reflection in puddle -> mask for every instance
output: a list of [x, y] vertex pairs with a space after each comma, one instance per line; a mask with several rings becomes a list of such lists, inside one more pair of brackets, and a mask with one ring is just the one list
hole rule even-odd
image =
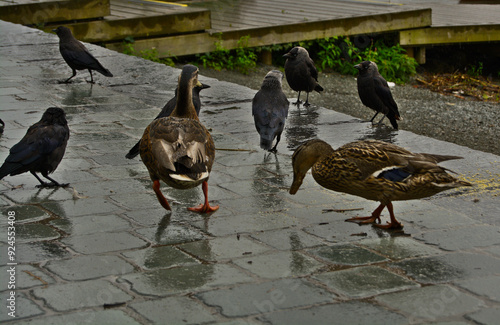
[[357, 140], [379, 140], [390, 143], [395, 143], [395, 139], [397, 135], [397, 131], [392, 128], [388, 127], [384, 125], [373, 125], [365, 129], [366, 131], [357, 138]]
[[306, 109], [303, 108], [299, 109], [294, 109], [290, 110], [287, 122], [287, 126], [285, 129], [285, 137], [288, 149], [293, 150], [306, 140], [312, 139], [317, 137], [318, 130], [317, 126], [319, 123], [319, 115], [317, 106]]

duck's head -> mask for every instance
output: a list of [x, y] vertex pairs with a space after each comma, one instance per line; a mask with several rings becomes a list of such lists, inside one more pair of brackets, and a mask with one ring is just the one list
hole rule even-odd
[[304, 178], [311, 167], [323, 157], [330, 154], [334, 151], [332, 147], [328, 144], [322, 140], [314, 139], [306, 142], [299, 146], [295, 151], [292, 157], [292, 163], [294, 175], [292, 184], [290, 188], [289, 193], [293, 195], [297, 192], [302, 183]]
[[198, 87], [203, 88], [203, 85], [198, 79], [199, 68], [195, 66], [189, 64], [184, 66], [180, 75], [178, 85], [179, 89], [193, 89], [194, 87]]

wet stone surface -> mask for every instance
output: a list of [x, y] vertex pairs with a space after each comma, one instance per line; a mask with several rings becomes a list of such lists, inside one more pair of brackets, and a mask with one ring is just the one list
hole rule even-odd
[[[134, 57], [127, 56], [88, 44], [89, 50], [116, 76], [110, 79], [95, 73], [96, 85], [87, 84], [88, 72], [79, 72], [71, 84], [60, 84], [71, 72], [58, 53], [56, 35], [0, 21], [0, 102], [0, 116], [7, 126], [0, 138], [0, 162], [49, 105], [65, 109], [71, 134], [64, 160], [51, 176], [59, 181], [72, 183], [67, 188], [39, 189], [37, 180], [28, 173], [1, 179], [0, 193], [0, 295], [3, 302], [10, 296], [9, 271], [15, 266], [16, 319], [8, 315], [5, 303], [0, 314], [0, 323], [63, 324], [91, 322], [98, 324], [230, 324], [497, 324], [500, 309], [499, 284], [500, 257], [498, 188], [500, 169], [500, 156], [415, 134], [407, 131], [372, 126], [363, 120], [331, 110], [333, 105], [360, 105], [351, 79], [341, 85], [332, 102], [320, 101], [321, 95], [311, 94], [312, 104], [323, 103], [326, 108], [314, 105], [308, 108], [291, 106], [277, 154], [261, 151], [251, 112], [251, 101], [264, 76], [246, 78], [252, 89], [201, 74], [199, 79], [212, 87], [202, 91], [201, 122], [211, 130], [217, 151], [209, 183], [209, 202], [220, 205], [220, 210], [206, 216], [186, 210], [204, 201], [202, 189], [177, 190], [162, 184], [161, 188], [173, 208], [166, 212], [156, 200], [148, 172], [138, 157], [130, 161], [124, 157], [162, 107], [173, 96], [180, 70]], [[383, 139], [414, 151], [464, 156], [464, 159], [442, 163], [475, 186], [426, 199], [394, 203], [395, 216], [405, 225], [402, 231], [390, 231], [343, 221], [354, 216], [369, 216], [379, 203], [323, 189], [308, 174], [296, 196], [287, 193], [292, 180], [291, 154], [302, 141], [315, 138], [323, 139], [335, 147], [360, 139]], [[422, 100], [416, 93], [397, 86], [398, 101]], [[15, 243], [9, 237], [9, 214], [15, 214]], [[387, 211], [382, 212], [382, 224], [390, 219]], [[434, 104], [423, 104], [423, 115]], [[7, 252], [15, 244], [15, 257]], [[405, 115], [405, 126], [413, 121]]]

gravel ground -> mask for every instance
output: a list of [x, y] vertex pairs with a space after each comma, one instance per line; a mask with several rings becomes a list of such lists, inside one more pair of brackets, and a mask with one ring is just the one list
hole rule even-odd
[[[399, 122], [400, 129], [469, 147], [473, 149], [500, 155], [500, 108], [499, 104], [460, 99], [453, 96], [442, 95], [426, 89], [418, 88], [411, 82], [403, 86], [397, 85], [391, 90], [398, 105], [403, 120]], [[319, 83], [326, 90], [320, 94], [315, 92], [311, 94], [309, 100], [312, 105], [317, 105], [353, 116], [362, 119], [369, 120], [374, 114], [372, 110], [362, 105], [357, 93], [356, 79], [351, 76], [345, 76], [335, 73], [319, 73]], [[270, 70], [280, 68], [269, 66], [259, 65], [256, 70], [247, 75], [232, 71], [217, 71], [209, 69], [200, 68], [200, 74], [218, 79], [243, 85], [253, 89], [258, 90], [266, 73]], [[296, 98], [297, 93], [291, 90], [285, 80], [283, 86], [285, 93], [291, 98]], [[300, 97], [305, 100], [305, 93]], [[391, 127], [387, 120], [386, 127]]]

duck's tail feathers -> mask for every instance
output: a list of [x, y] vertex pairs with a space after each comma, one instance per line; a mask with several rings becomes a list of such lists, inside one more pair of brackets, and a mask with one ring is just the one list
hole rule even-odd
[[140, 141], [138, 141], [129, 151], [126, 155], [125, 157], [129, 159], [132, 159], [136, 157], [139, 153], [139, 151]]

